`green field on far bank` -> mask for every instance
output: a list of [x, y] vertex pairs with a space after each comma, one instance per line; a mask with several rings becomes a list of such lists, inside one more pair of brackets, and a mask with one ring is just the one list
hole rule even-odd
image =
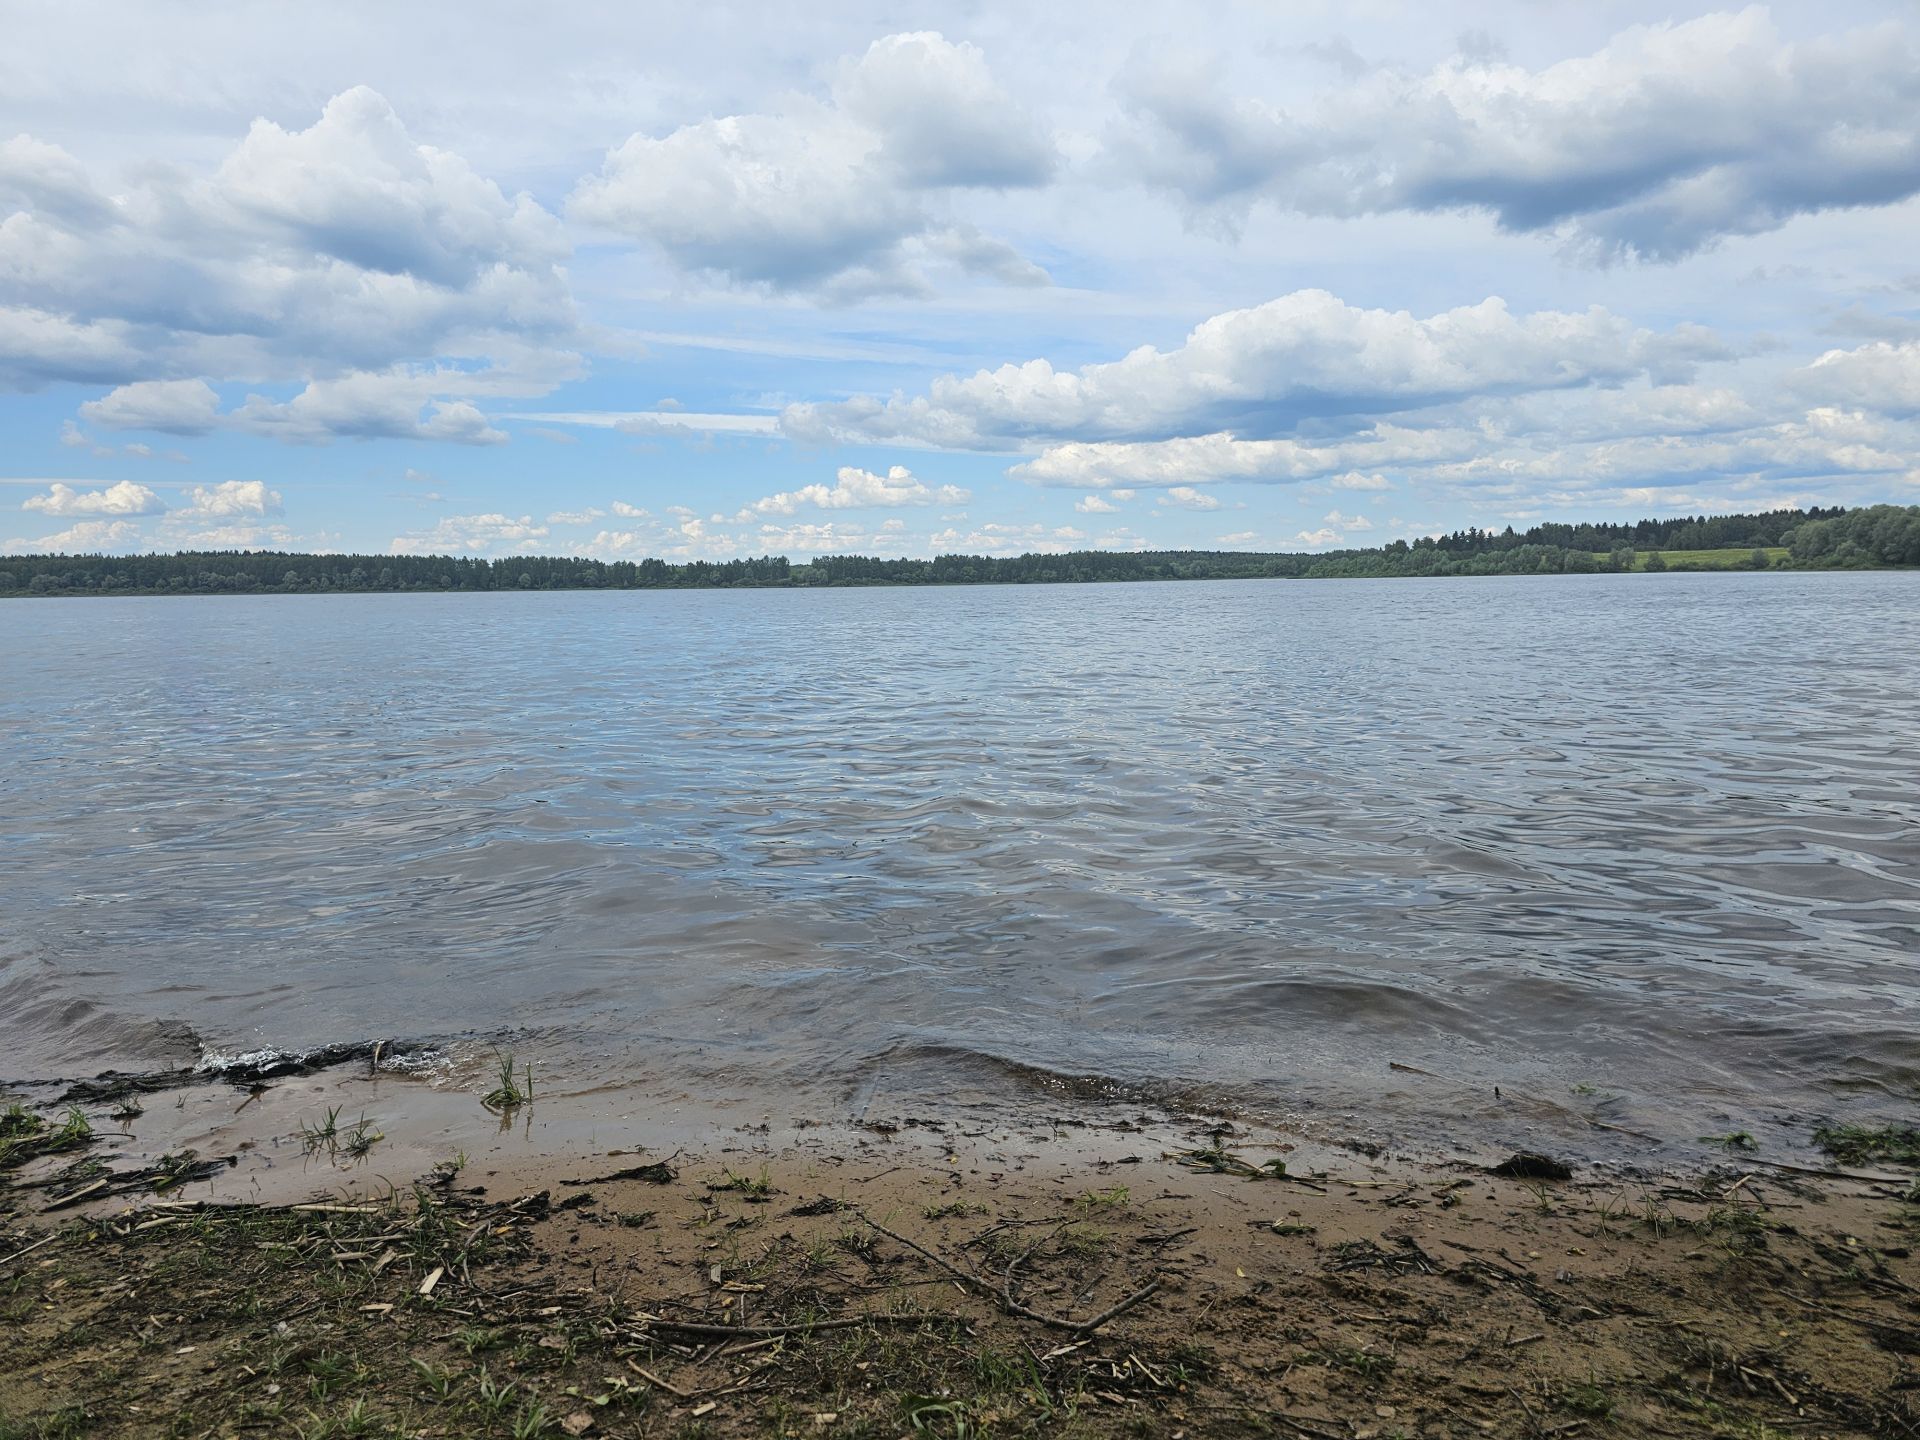
[[[1737, 546], [1711, 549], [1681, 549], [1636, 553], [1632, 564], [1622, 568], [1644, 573], [1655, 555], [1661, 558], [1651, 568], [1676, 570], [1732, 570], [1777, 568], [1791, 564], [1791, 554], [1786, 546]], [[1598, 565], [1604, 566], [1611, 556], [1606, 552], [1590, 552]], [[1761, 556], [1763, 563], [1755, 561]]]

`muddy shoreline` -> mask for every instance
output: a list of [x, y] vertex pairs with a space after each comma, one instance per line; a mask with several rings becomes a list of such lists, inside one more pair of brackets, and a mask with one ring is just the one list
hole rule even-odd
[[[477, 1091], [378, 1073], [367, 1055], [325, 1069], [91, 1096], [95, 1135], [8, 1163], [0, 1187], [0, 1436], [669, 1436], [1302, 1435], [1311, 1437], [1639, 1435], [1920, 1436], [1920, 1187], [1901, 1163], [1798, 1165], [1725, 1144], [1688, 1162], [1494, 1173], [1487, 1157], [1390, 1154], [1200, 1115], [1065, 1104], [775, 1125], [693, 1104], [634, 1123], [543, 1129], [541, 1097], [480, 1111]], [[153, 1137], [197, 1134], [221, 1145], [154, 1163]], [[375, 1123], [343, 1109], [325, 1135], [316, 1117], [379, 1084]], [[477, 1112], [499, 1144], [445, 1146]], [[138, 1108], [115, 1144], [109, 1107]]]

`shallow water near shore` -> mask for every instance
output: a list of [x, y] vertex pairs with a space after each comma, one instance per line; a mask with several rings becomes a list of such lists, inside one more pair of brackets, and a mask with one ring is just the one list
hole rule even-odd
[[1595, 1147], [1743, 1128], [1784, 1144], [1818, 1115], [1910, 1114], [1920, 1082], [1920, 575], [1873, 573], [870, 590], [136, 599], [13, 603], [0, 612], [4, 922], [0, 938], [0, 1079], [24, 1082], [389, 1036], [451, 1056], [455, 1071], [499, 1045], [536, 1060], [553, 1107], [632, 1109], [606, 1097], [700, 1096], [753, 1117], [838, 1119], [1000, 1096], [1191, 1106], [1335, 1132], [1487, 1144], [1548, 1127]]

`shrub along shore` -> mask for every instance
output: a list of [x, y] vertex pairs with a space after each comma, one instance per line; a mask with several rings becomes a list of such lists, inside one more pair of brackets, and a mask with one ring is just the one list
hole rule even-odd
[[585, 589], [772, 588], [963, 584], [1031, 584], [1228, 579], [1401, 578], [1700, 570], [1835, 569], [1920, 566], [1920, 507], [1879, 506], [1853, 510], [1831, 508], [1606, 524], [1542, 524], [1522, 532], [1473, 529], [1370, 548], [1314, 552], [1185, 551], [1033, 553], [1012, 557], [948, 555], [928, 560], [839, 555], [798, 563], [780, 555], [716, 562], [620, 561], [525, 555], [500, 558], [225, 551], [132, 555], [0, 555], [0, 596], [142, 595], [231, 593], [448, 592]]

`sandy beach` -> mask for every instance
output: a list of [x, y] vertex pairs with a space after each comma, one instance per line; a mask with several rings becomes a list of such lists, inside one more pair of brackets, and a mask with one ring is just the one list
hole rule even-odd
[[[1391, 1154], [1200, 1116], [1063, 1105], [1011, 1112], [779, 1126], [691, 1119], [639, 1146], [582, 1135], [545, 1153], [507, 1147], [395, 1172], [426, 1149], [378, 1140], [356, 1161], [353, 1125], [276, 1135], [286, 1159], [267, 1167], [245, 1150], [147, 1161], [95, 1139], [60, 1144], [53, 1124], [8, 1165], [1, 1268], [0, 1436], [970, 1436], [1007, 1435], [1585, 1436], [1874, 1437], [1920, 1434], [1920, 1275], [1915, 1177], [1897, 1166], [1777, 1163], [1737, 1148], [1687, 1166], [1592, 1165]], [[329, 1081], [295, 1076], [265, 1091], [222, 1082], [93, 1103], [261, 1114], [263, 1133], [285, 1126], [268, 1102]], [[497, 1113], [507, 1127], [527, 1123], [539, 1099]]]

